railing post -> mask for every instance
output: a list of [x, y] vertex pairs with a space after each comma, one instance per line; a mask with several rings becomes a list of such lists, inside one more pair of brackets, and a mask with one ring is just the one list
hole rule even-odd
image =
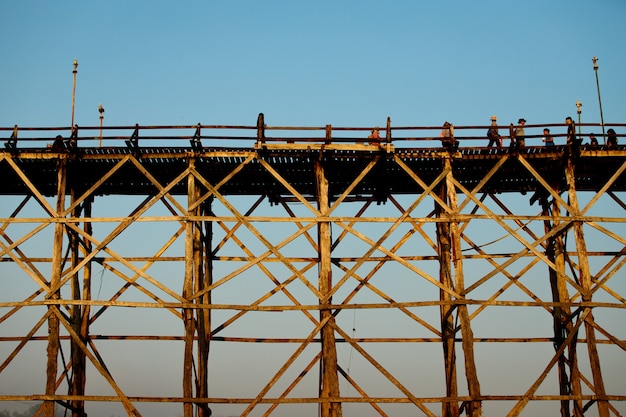
[[257, 120], [257, 143], [264, 143], [265, 141], [265, 128], [264, 115], [263, 113], [259, 113]]
[[391, 143], [392, 139], [391, 130], [391, 121], [390, 117], [387, 117], [386, 128], [386, 136], [387, 152], [391, 151], [390, 150]]

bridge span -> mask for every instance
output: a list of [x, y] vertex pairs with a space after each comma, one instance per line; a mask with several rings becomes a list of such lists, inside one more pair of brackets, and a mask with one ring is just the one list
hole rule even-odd
[[510, 147], [503, 128], [504, 146], [487, 148], [483, 126], [455, 127], [452, 134], [459, 147], [442, 148], [437, 127], [383, 127], [380, 141], [367, 138], [372, 128], [337, 128], [329, 125], [317, 128], [267, 127], [261, 115], [255, 126], [149, 126], [49, 128], [0, 128], [7, 134], [0, 158], [0, 405], [41, 400], [43, 416], [53, 417], [55, 407], [65, 407], [73, 416], [102, 415], [267, 416], [271, 415], [370, 416], [422, 415], [447, 417], [493, 415], [619, 416], [626, 413], [625, 369], [626, 247], [626, 147], [588, 146], [583, 132], [580, 143], [566, 144], [564, 135], [555, 135], [556, 146], [547, 148], [540, 142], [542, 126], [527, 125], [526, 147]]

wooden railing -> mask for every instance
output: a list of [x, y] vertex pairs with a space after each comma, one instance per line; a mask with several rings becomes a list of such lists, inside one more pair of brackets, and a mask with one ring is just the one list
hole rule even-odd
[[[253, 147], [256, 142], [275, 143], [324, 143], [347, 144], [368, 144], [372, 141], [367, 137], [376, 126], [360, 127], [340, 127], [329, 125], [317, 127], [271, 126], [261, 123], [254, 125], [219, 125], [199, 123], [195, 125], [161, 125], [101, 126], [25, 127], [16, 125], [12, 127], [0, 127], [0, 141], [4, 141], [6, 148], [49, 148], [57, 137], [67, 143], [81, 147], [107, 147], [124, 146], [128, 141], [141, 147], [192, 147], [196, 146], [213, 147]], [[388, 118], [386, 126], [380, 128], [380, 143], [393, 143], [394, 146], [404, 148], [441, 148], [440, 132], [443, 126], [392, 126]], [[453, 126], [453, 136], [459, 143], [459, 147], [486, 147], [489, 141], [486, 136], [489, 125], [473, 125], [471, 126]], [[549, 128], [556, 144], [565, 144], [567, 126], [561, 122], [550, 124], [528, 124], [524, 126], [526, 134], [526, 146], [542, 146], [543, 128]], [[595, 134], [601, 146], [606, 141], [601, 132], [612, 127], [617, 133], [618, 138], [626, 136], [623, 132], [626, 124], [612, 124], [584, 123], [576, 126], [576, 130], [581, 132], [579, 136], [586, 144], [591, 133]], [[507, 145], [510, 139], [509, 125], [499, 125], [499, 132]]]

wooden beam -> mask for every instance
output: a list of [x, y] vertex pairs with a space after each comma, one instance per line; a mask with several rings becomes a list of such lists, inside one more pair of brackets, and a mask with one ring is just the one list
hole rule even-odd
[[[183, 397], [190, 398], [194, 397], [193, 386], [193, 366], [194, 360], [193, 355], [194, 345], [195, 323], [194, 310], [186, 307], [183, 311], [183, 322], [185, 331], [184, 342], [183, 367]], [[192, 301], [190, 298], [194, 292], [194, 262], [195, 258], [194, 249], [194, 239], [195, 237], [193, 221], [187, 221], [185, 228], [185, 272], [182, 292], [182, 296], [188, 304]], [[195, 177], [190, 172], [187, 176], [188, 200], [188, 208], [194, 204], [197, 192], [195, 184]], [[194, 417], [193, 408], [193, 403], [185, 402], [183, 408], [184, 417]], [[189, 167], [194, 167], [195, 159], [190, 157], [188, 161]]]
[[[593, 377], [594, 386], [593, 388], [597, 397], [597, 405], [599, 417], [609, 417], [610, 413], [606, 398], [606, 394], [596, 342], [593, 313], [591, 309], [587, 308], [582, 311], [588, 313], [585, 319], [585, 333], [590, 366]], [[582, 289], [581, 293], [583, 301], [592, 301], [592, 279], [590, 271], [586, 245], [583, 228], [583, 222], [579, 221], [575, 221], [573, 225], [577, 251], [579, 273], [579, 277]], [[576, 216], [580, 215], [576, 188], [575, 165], [574, 156], [569, 156], [566, 171], [566, 181], [569, 185], [568, 194], [571, 207]]]
[[[320, 313], [320, 322], [326, 322], [321, 331], [321, 355], [320, 398], [339, 398], [339, 389], [335, 335], [335, 318], [329, 308], [321, 308]], [[320, 304], [322, 307], [332, 304], [332, 296], [329, 295], [333, 287], [331, 263], [331, 224], [327, 222], [318, 222], [318, 231], [319, 279]], [[320, 215], [326, 216], [329, 209], [329, 193], [328, 182], [322, 162], [318, 159], [315, 163], [315, 173], [317, 189], [318, 209]], [[324, 403], [320, 404], [320, 417], [342, 417], [341, 403], [336, 402]]]
[[[48, 318], [48, 336], [46, 378], [46, 395], [55, 395], [56, 391], [56, 384], [58, 365], [58, 355], [60, 346], [59, 333], [59, 321], [58, 316], [53, 312], [59, 308], [53, 305], [47, 308], [52, 311]], [[48, 299], [55, 300], [60, 298], [60, 291], [59, 286], [61, 279], [63, 260], [63, 243], [64, 229], [62, 223], [55, 223], [54, 234], [52, 248], [53, 255], [51, 276], [50, 283], [51, 291], [47, 295]], [[67, 163], [66, 159], [59, 159], [57, 162], [57, 180], [56, 211], [51, 213], [57, 213], [58, 216], [64, 211], [66, 182], [67, 176]], [[54, 417], [54, 413], [55, 405], [54, 401], [45, 401], [43, 410], [44, 412], [44, 417]]]
[[[481, 395], [479, 378], [478, 378], [474, 353], [474, 338], [468, 311], [466, 304], [457, 305], [461, 334], [465, 368], [465, 373], [469, 394], [472, 400], [465, 404], [466, 414], [470, 417], [478, 417], [482, 416], [482, 404], [479, 398]], [[451, 264], [454, 268], [454, 281], [456, 292], [462, 294], [461, 300], [465, 298], [465, 285], [463, 265], [463, 258], [461, 248], [461, 239], [458, 222], [450, 222], [450, 228]], [[446, 188], [448, 204], [450, 208], [454, 211], [458, 210], [458, 200], [450, 159], [445, 159], [447, 175], [446, 178]]]
[[[453, 300], [449, 292], [440, 289], [440, 298], [443, 302], [440, 307], [441, 337], [442, 342], [446, 392], [447, 397], [458, 398], [458, 389], [456, 365], [456, 351], [455, 346], [456, 342], [455, 315], [456, 307], [448, 302]], [[450, 228], [450, 223], [444, 221], [436, 222], [437, 244], [437, 251], [439, 259], [439, 272], [441, 284], [456, 293], [455, 283], [452, 277], [452, 265], [451, 261], [452, 251]], [[458, 401], [442, 402], [442, 417], [460, 417]], [[442, 182], [440, 186], [439, 198], [449, 204], [446, 183]], [[441, 205], [435, 203], [435, 212], [439, 218], [445, 212]], [[444, 162], [449, 165], [449, 158]]]

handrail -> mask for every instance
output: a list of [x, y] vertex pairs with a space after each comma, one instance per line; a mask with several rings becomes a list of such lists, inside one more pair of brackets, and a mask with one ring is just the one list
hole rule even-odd
[[[201, 123], [193, 125], [166, 125], [92, 126], [26, 127], [15, 125], [11, 127], [0, 127], [0, 139], [15, 144], [19, 142], [21, 146], [37, 142], [46, 142], [47, 146], [59, 134], [66, 140], [72, 137], [78, 147], [93, 145], [88, 141], [98, 141], [109, 146], [124, 146], [124, 142], [133, 139], [141, 146], [163, 146], [162, 141], [173, 141], [165, 146], [188, 146], [190, 140], [209, 141], [203, 146], [219, 141], [219, 146], [227, 146], [229, 142], [244, 141], [251, 145], [258, 141], [269, 142], [329, 143], [369, 143], [368, 134], [374, 127], [301, 126], [273, 126], [263, 125], [263, 137], [253, 133], [260, 127], [251, 125], [214, 125]], [[387, 138], [381, 138], [381, 143], [388, 141], [396, 145], [414, 142], [423, 144], [436, 141], [437, 146], [424, 146], [430, 148], [439, 146], [441, 126], [393, 126], [389, 125], [381, 130], [388, 130]], [[459, 126], [454, 125], [454, 139], [460, 142], [460, 146], [486, 146], [488, 142], [485, 134], [490, 125], [481, 125]], [[543, 128], [553, 129], [551, 133], [554, 138], [566, 138], [567, 125], [560, 123], [528, 124], [524, 126], [526, 134], [527, 146], [535, 146], [533, 139], [543, 138]], [[601, 137], [601, 128], [626, 128], [626, 124], [610, 123], [582, 123], [576, 127], [587, 128], [579, 137], [585, 140], [596, 127], [596, 136]], [[499, 125], [501, 137], [510, 140], [509, 125]], [[541, 141], [537, 141], [536, 146], [542, 145]], [[626, 135], [618, 133], [618, 138]]]

